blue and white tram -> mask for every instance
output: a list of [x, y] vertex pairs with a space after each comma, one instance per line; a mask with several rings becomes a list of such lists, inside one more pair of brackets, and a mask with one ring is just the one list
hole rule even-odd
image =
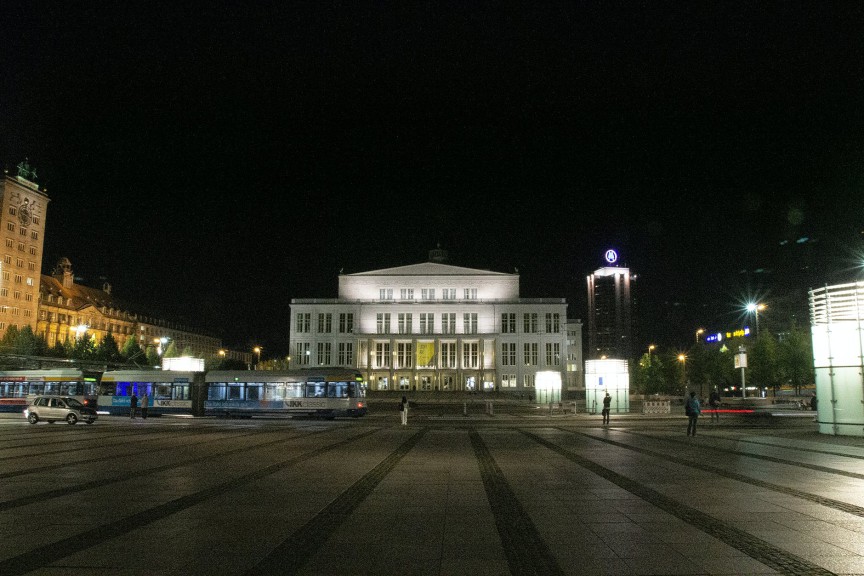
[[367, 414], [366, 387], [362, 374], [356, 370], [331, 368], [281, 371], [211, 371], [206, 374], [207, 397], [205, 403], [205, 414], [221, 416], [286, 415], [301, 415], [334, 418], [338, 416], [360, 417]]
[[38, 395], [58, 395], [74, 397], [83, 404], [92, 407], [96, 407], [99, 372], [95, 372], [69, 368], [61, 369], [25, 370], [4, 371], [0, 372], [0, 412], [22, 412], [33, 398]]
[[155, 416], [170, 414], [177, 415], [193, 415], [192, 388], [196, 374], [191, 372], [152, 370], [118, 370], [116, 371], [106, 371], [102, 376], [98, 401], [100, 413], [115, 415], [129, 415], [131, 397], [133, 393], [138, 397], [140, 408], [142, 396], [147, 395], [149, 400], [148, 414]]

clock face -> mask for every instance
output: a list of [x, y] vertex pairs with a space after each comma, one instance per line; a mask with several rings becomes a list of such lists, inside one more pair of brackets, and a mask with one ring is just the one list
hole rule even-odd
[[19, 220], [22, 226], [29, 226], [32, 221], [31, 207], [28, 201], [26, 201], [18, 208], [18, 214]]

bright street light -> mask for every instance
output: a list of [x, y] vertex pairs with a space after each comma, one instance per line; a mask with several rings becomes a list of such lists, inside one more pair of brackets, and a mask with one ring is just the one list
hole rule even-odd
[[756, 333], [755, 335], [758, 339], [759, 331], [759, 312], [767, 308], [766, 304], [760, 303], [754, 303], [752, 302], [747, 304], [746, 309], [749, 312], [754, 314], [755, 319], [755, 323]]
[[257, 369], [260, 362], [261, 350], [263, 349], [259, 346], [253, 347], [253, 351], [256, 355], [256, 363], [255, 368]]
[[657, 347], [653, 344], [648, 346], [648, 366], [650, 367], [651, 365], [652, 351]]
[[697, 330], [695, 334], [695, 338], [697, 345], [699, 342], [699, 336], [705, 332], [705, 330], [701, 328]]

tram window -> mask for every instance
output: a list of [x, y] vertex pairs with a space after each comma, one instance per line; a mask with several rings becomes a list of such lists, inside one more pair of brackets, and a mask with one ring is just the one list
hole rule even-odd
[[208, 387], [208, 400], [226, 400], [226, 389], [227, 388], [225, 383], [210, 383]]
[[335, 398], [348, 397], [348, 382], [329, 382], [328, 385], [328, 396]]
[[185, 384], [176, 384], [176, 382], [173, 386], [173, 391], [172, 398], [178, 400], [189, 400], [189, 386]]
[[60, 383], [54, 382], [44, 382], [44, 392], [35, 392], [38, 393], [43, 393], [46, 395], [58, 395], [62, 394], [60, 386]]
[[160, 383], [155, 385], [155, 397], [159, 399], [172, 399], [172, 388], [170, 384]]
[[75, 396], [78, 395], [83, 394], [83, 390], [79, 390], [79, 383], [72, 381], [69, 381], [60, 383], [60, 394], [63, 395]]
[[27, 383], [15, 383], [13, 397], [26, 397], [28, 394], [28, 388], [29, 388]]
[[270, 401], [274, 400], [277, 401], [284, 399], [284, 395], [285, 387], [284, 383], [267, 383], [264, 388], [264, 399]]
[[285, 385], [284, 398], [299, 398], [303, 397], [303, 384], [296, 382], [286, 382]]
[[306, 397], [324, 397], [326, 385], [322, 382], [310, 382], [306, 384]]
[[259, 383], [247, 383], [246, 392], [246, 400], [261, 400], [263, 391], [263, 384]]
[[28, 394], [32, 395], [51, 394], [45, 391], [45, 386], [43, 382], [31, 382], [28, 388], [25, 383], [23, 387], [27, 388], [24, 395]]
[[228, 400], [243, 400], [243, 383], [229, 383], [228, 388]]

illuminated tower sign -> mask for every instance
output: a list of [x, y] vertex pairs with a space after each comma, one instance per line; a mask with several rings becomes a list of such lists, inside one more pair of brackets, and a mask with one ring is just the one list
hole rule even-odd
[[607, 266], [597, 270], [587, 278], [588, 304], [588, 359], [630, 359], [632, 334], [631, 293], [629, 268], [616, 266], [619, 256], [614, 249], [607, 249], [603, 255]]

